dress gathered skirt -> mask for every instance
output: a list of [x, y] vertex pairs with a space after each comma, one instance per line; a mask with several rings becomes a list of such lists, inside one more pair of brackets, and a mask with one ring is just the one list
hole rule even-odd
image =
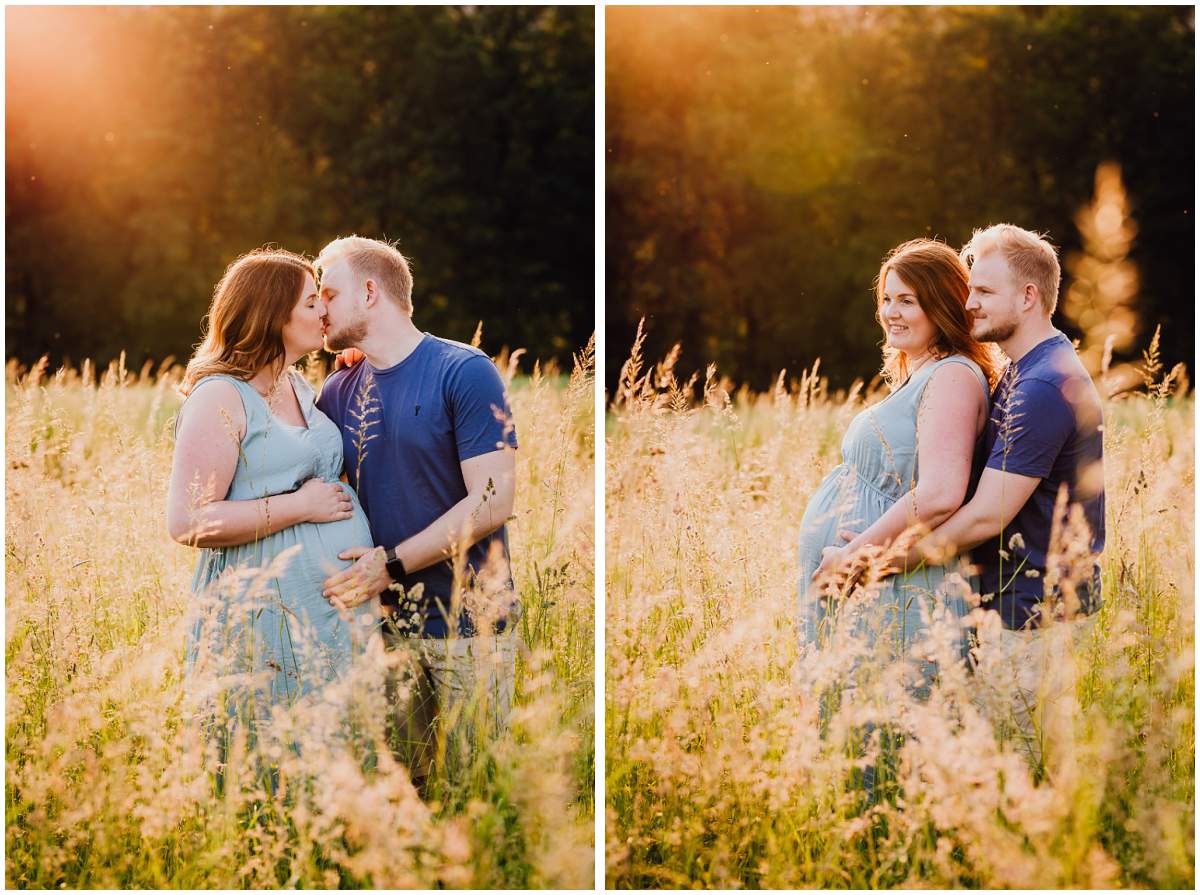
[[263, 398], [247, 383], [230, 376], [205, 376], [194, 388], [219, 378], [232, 382], [239, 392], [246, 413], [246, 432], [239, 445], [239, 458], [226, 500], [250, 500], [292, 492], [313, 477], [341, 484], [351, 497], [353, 513], [350, 519], [321, 523], [299, 523], [241, 545], [201, 549], [192, 584], [194, 620], [189, 629], [186, 670], [194, 686], [202, 669], [210, 682], [219, 680], [229, 714], [241, 716], [253, 726], [266, 720], [275, 706], [288, 706], [340, 677], [379, 629], [373, 600], [351, 609], [346, 619], [322, 596], [324, 580], [352, 564], [337, 557], [345, 549], [373, 545], [369, 524], [353, 489], [338, 480], [342, 470], [342, 436], [337, 426], [315, 406], [315, 395], [303, 377], [293, 370], [290, 374], [307, 426], [291, 426], [274, 417]]
[[[917, 479], [918, 418], [923, 392], [935, 370], [946, 363], [961, 363], [974, 370], [986, 397], [989, 385], [981, 369], [969, 358], [953, 355], [922, 367], [901, 387], [881, 401], [855, 415], [841, 444], [842, 462], [827, 475], [810, 499], [800, 527], [798, 597], [803, 642], [825, 648], [837, 648], [833, 642], [835, 605], [819, 592], [811, 577], [821, 564], [823, 548], [842, 545], [840, 530], [862, 532], [914, 489]], [[913, 644], [925, 634], [926, 621], [940, 601], [956, 619], [966, 615], [968, 608], [961, 584], [946, 581], [948, 575], [959, 571], [957, 562], [941, 566], [920, 566], [911, 572], [894, 574], [880, 582], [854, 631], [872, 647], [883, 637], [892, 659], [908, 655]], [[958, 643], [961, 656], [966, 654], [967, 637], [963, 630]], [[934, 668], [924, 661], [919, 664], [927, 682]], [[974, 590], [978, 583], [967, 580]]]

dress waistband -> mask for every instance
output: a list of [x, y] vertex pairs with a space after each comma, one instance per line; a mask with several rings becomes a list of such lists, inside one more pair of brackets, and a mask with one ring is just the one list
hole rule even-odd
[[844, 461], [839, 466], [840, 474], [852, 473], [860, 484], [883, 499], [893, 503], [899, 500], [907, 493], [907, 489], [898, 493], [890, 493], [882, 488], [874, 481], [865, 476], [854, 466]]

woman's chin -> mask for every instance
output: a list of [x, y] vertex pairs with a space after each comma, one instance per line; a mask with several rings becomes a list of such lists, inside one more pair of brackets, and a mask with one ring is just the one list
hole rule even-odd
[[928, 346], [926, 345], [917, 344], [911, 339], [902, 338], [898, 339], [889, 338], [888, 343], [889, 347], [902, 352], [911, 357], [922, 354]]

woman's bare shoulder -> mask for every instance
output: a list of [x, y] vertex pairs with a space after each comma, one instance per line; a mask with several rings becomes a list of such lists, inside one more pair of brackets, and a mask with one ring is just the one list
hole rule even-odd
[[240, 439], [244, 435], [246, 422], [245, 408], [239, 391], [231, 380], [221, 377], [208, 377], [197, 382], [180, 409], [177, 431], [181, 434], [192, 433], [200, 437], [227, 431], [232, 427]]
[[921, 396], [919, 413], [933, 423], [935, 427], [947, 425], [952, 421], [969, 419], [981, 420], [985, 414], [988, 401], [986, 392], [982, 386], [979, 377], [971, 367], [963, 363], [942, 363], [931, 375]]
[[929, 384], [935, 387], [935, 391], [949, 391], [983, 399], [987, 399], [986, 379], [982, 371], [976, 363], [969, 358], [957, 354], [944, 359], [932, 373]]

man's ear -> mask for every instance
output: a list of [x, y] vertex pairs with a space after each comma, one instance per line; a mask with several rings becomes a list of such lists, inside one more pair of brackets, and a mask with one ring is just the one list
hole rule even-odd
[[1022, 298], [1023, 302], [1023, 306], [1022, 310], [1027, 311], [1037, 307], [1041, 304], [1040, 293], [1038, 287], [1034, 284], [1030, 283], [1025, 285]]
[[369, 307], [373, 306], [378, 297], [378, 293], [376, 283], [371, 279], [367, 279], [365, 285], [367, 296], [366, 304]]

